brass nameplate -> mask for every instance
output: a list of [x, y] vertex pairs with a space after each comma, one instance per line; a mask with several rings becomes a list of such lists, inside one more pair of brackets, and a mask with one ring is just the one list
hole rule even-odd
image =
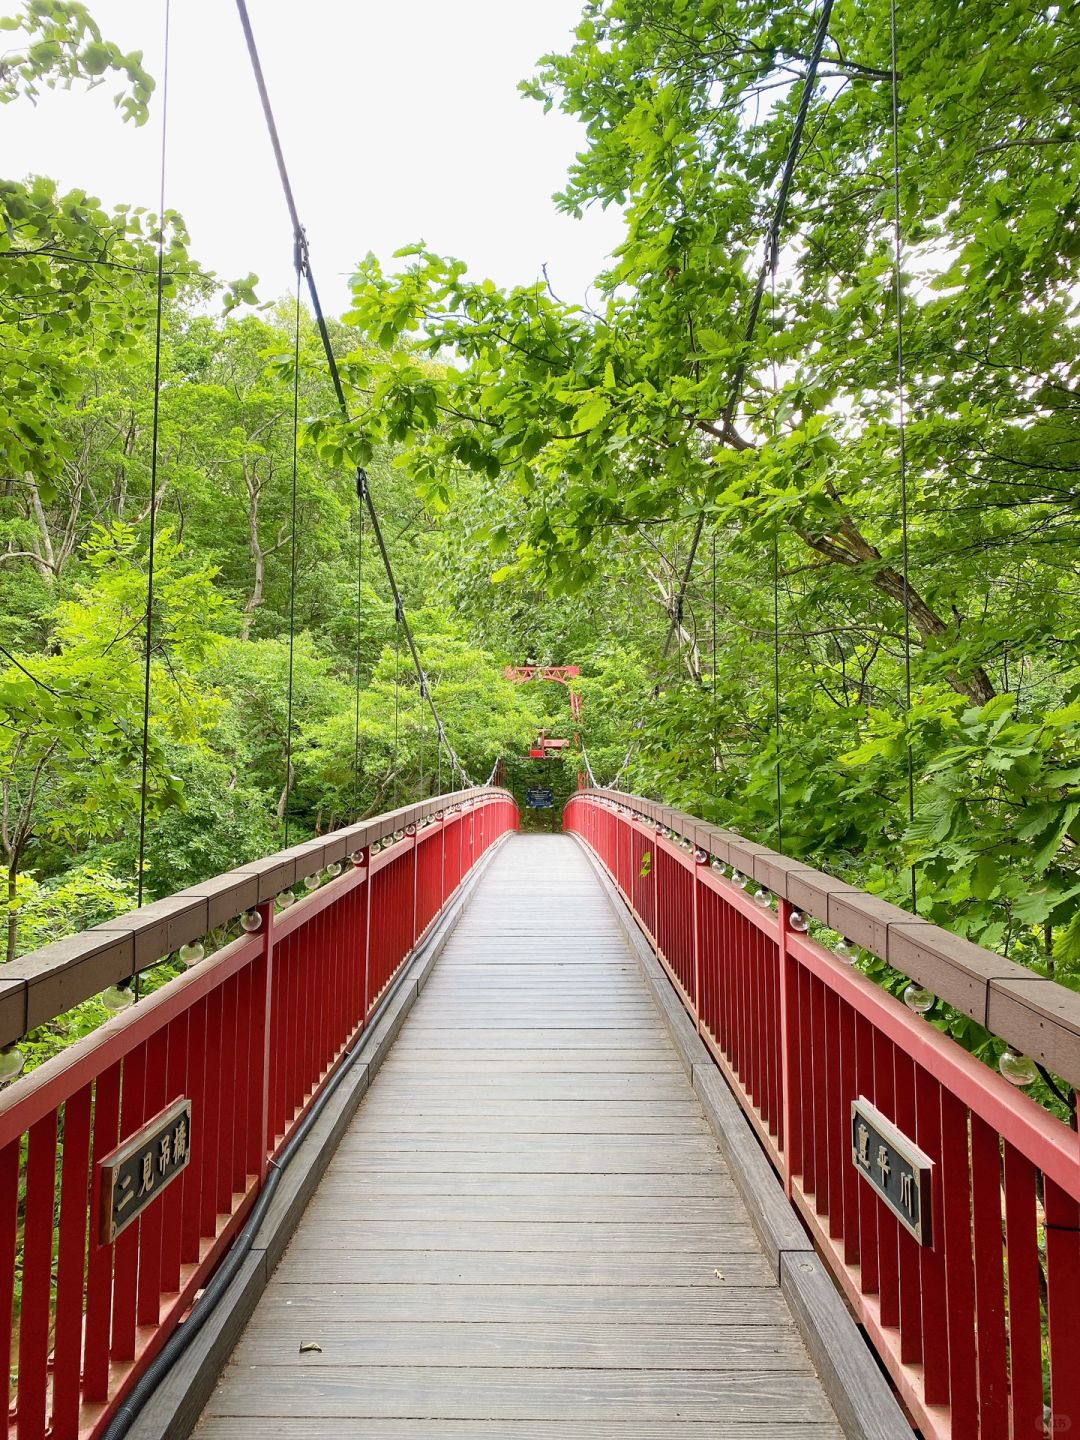
[[185, 1097], [176, 1100], [146, 1123], [99, 1163], [101, 1210], [100, 1244], [108, 1245], [147, 1208], [188, 1165], [191, 1153], [191, 1100]]
[[924, 1246], [932, 1246], [932, 1159], [872, 1104], [862, 1097], [852, 1101], [851, 1113], [852, 1135], [852, 1159], [855, 1167], [901, 1224]]

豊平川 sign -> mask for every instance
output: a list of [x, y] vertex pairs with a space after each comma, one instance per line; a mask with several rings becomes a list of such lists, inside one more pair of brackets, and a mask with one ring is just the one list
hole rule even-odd
[[861, 1096], [852, 1102], [851, 1113], [852, 1137], [852, 1159], [856, 1169], [903, 1226], [924, 1246], [933, 1246], [932, 1209], [932, 1159], [870, 1102]]

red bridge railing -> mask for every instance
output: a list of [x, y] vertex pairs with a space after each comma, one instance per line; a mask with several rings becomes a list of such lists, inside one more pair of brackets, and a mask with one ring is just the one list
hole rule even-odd
[[[245, 933], [0, 1094], [0, 1352], [10, 1356], [4, 1432], [23, 1440], [69, 1440], [101, 1434], [112, 1412], [191, 1305], [243, 1222], [267, 1175], [269, 1164], [367, 1025], [387, 987], [471, 868], [495, 840], [517, 826], [517, 808], [507, 792], [483, 788], [427, 801], [280, 853], [3, 967], [0, 1044], [15, 1040], [28, 1027], [147, 966], [243, 912]], [[190, 1100], [190, 1125], [179, 1120], [154, 1137], [147, 1178], [161, 1195], [108, 1244], [100, 1163], [180, 1097]], [[274, 897], [305, 881], [312, 893], [281, 910]], [[165, 1188], [161, 1170], [187, 1160], [186, 1168]], [[128, 1188], [141, 1189], [138, 1168]]]
[[[589, 791], [570, 799], [564, 825], [590, 845], [619, 888], [780, 1175], [791, 1198], [923, 1434], [957, 1440], [1016, 1440], [1080, 1433], [1080, 1149], [1077, 1134], [806, 932], [808, 914], [878, 955], [1075, 1084], [1080, 1078], [1080, 996], [830, 877], [667, 807], [608, 791]], [[854, 1151], [852, 1101], [869, 1101], [930, 1160], [926, 1243], [919, 1243], [859, 1170]], [[758, 882], [758, 897], [725, 875], [722, 865]]]

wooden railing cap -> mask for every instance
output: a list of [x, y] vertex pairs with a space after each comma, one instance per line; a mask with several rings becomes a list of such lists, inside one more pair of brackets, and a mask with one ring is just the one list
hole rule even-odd
[[397, 830], [422, 822], [441, 809], [511, 794], [500, 787], [479, 786], [426, 799], [250, 862], [25, 955], [0, 968], [0, 1045], [6, 1045], [84, 1000], [154, 964], [180, 948], [299, 883], [309, 876]]
[[678, 811], [620, 791], [591, 789], [578, 792], [582, 798], [595, 797], [616, 803], [650, 819], [661, 818], [664, 825], [691, 840], [696, 847], [746, 873], [782, 899], [874, 955], [1074, 1085], [1080, 1086], [1080, 994], [881, 898], [806, 864]]

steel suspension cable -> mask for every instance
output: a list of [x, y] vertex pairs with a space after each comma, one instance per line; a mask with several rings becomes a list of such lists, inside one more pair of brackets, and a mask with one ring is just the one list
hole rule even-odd
[[582, 743], [581, 751], [587, 777], [592, 788], [597, 788], [596, 778], [589, 759], [586, 747]]
[[[898, 59], [898, 34], [896, 0], [890, 0], [891, 106], [892, 150], [893, 245], [896, 318], [896, 367], [897, 451], [901, 518], [902, 582], [904, 617], [904, 659], [906, 716], [909, 724], [912, 704], [911, 621], [909, 586], [909, 497], [906, 440], [906, 379], [904, 343], [902, 259], [903, 255], [899, 128], [900, 113]], [[913, 751], [909, 732], [906, 737], [908, 809], [909, 825], [915, 820], [915, 803]], [[917, 883], [916, 866], [912, 863], [910, 873], [912, 908], [917, 909]]]
[[[782, 737], [779, 598], [779, 519], [774, 515], [772, 533], [773, 643], [774, 727], [777, 850], [783, 852], [783, 807], [781, 742]], [[775, 441], [778, 426], [776, 409], [778, 400], [779, 384], [775, 345], [776, 333], [776, 277], [774, 268], [771, 278], [770, 319], [772, 323], [771, 366], [773, 399], [772, 434]]]
[[303, 257], [298, 246], [295, 250], [296, 280], [294, 323], [291, 469], [290, 511], [291, 517], [289, 616], [285, 785], [284, 804], [284, 847], [288, 847], [289, 840], [291, 799], [293, 784], [293, 729], [295, 650], [295, 608], [298, 555], [298, 507], [297, 503], [300, 347], [300, 300]]
[[[158, 232], [157, 240], [154, 360], [146, 605], [143, 656], [143, 706], [141, 748], [139, 829], [137, 872], [137, 903], [140, 907], [144, 900], [149, 758], [149, 737], [155, 586], [155, 564], [161, 400], [162, 346], [164, 296], [165, 200], [171, 0], [165, 0], [161, 138], [160, 145]], [[139, 982], [136, 974], [135, 991], [137, 996]]]
[[425, 739], [424, 706], [426, 683], [426, 679], [422, 676], [419, 684], [420, 694], [419, 698], [417, 727], [418, 731], [419, 772], [418, 787], [418, 801], [422, 801], [424, 797], [424, 747]]
[[717, 699], [717, 595], [716, 538], [714, 533], [711, 538], [711, 716], [712, 742], [712, 788], [714, 804], [717, 798], [719, 786], [719, 749]]
[[400, 727], [400, 664], [401, 642], [401, 611], [397, 609], [395, 625], [394, 673], [394, 734], [393, 757], [393, 808], [397, 810], [398, 804], [399, 757]]
[[360, 680], [362, 656], [362, 619], [363, 609], [362, 594], [363, 572], [364, 522], [365, 515], [361, 491], [362, 481], [358, 487], [358, 501], [357, 574], [356, 616], [356, 641], [354, 679], [354, 741], [353, 764], [353, 821], [359, 820], [360, 748]]
[[[309, 297], [339, 409], [347, 421], [352, 418], [312, 268], [307, 235], [301, 223], [254, 35], [246, 0], [235, 0], [246, 43], [269, 137], [294, 233], [294, 241], [302, 253]], [[357, 480], [370, 525], [388, 580], [417, 675], [423, 673], [418, 651], [402, 602], [399, 588], [365, 471], [358, 465]], [[427, 699], [436, 727], [443, 738], [455, 773], [460, 775], [466, 786], [471, 782], [445, 732], [430, 691]]]
[[[778, 262], [780, 237], [810, 104], [831, 16], [834, 0], [824, 0], [803, 84], [803, 91], [782, 173], [781, 182], [773, 217], [766, 233], [763, 259], [757, 278], [739, 357], [722, 417], [721, 432], [726, 438], [731, 433], [735, 415], [742, 393], [751, 344], [756, 330], [768, 275], [775, 270]], [[687, 559], [671, 614], [671, 620], [664, 646], [665, 656], [681, 621], [683, 607], [704, 525], [706, 511], [704, 505], [699, 510]]]

